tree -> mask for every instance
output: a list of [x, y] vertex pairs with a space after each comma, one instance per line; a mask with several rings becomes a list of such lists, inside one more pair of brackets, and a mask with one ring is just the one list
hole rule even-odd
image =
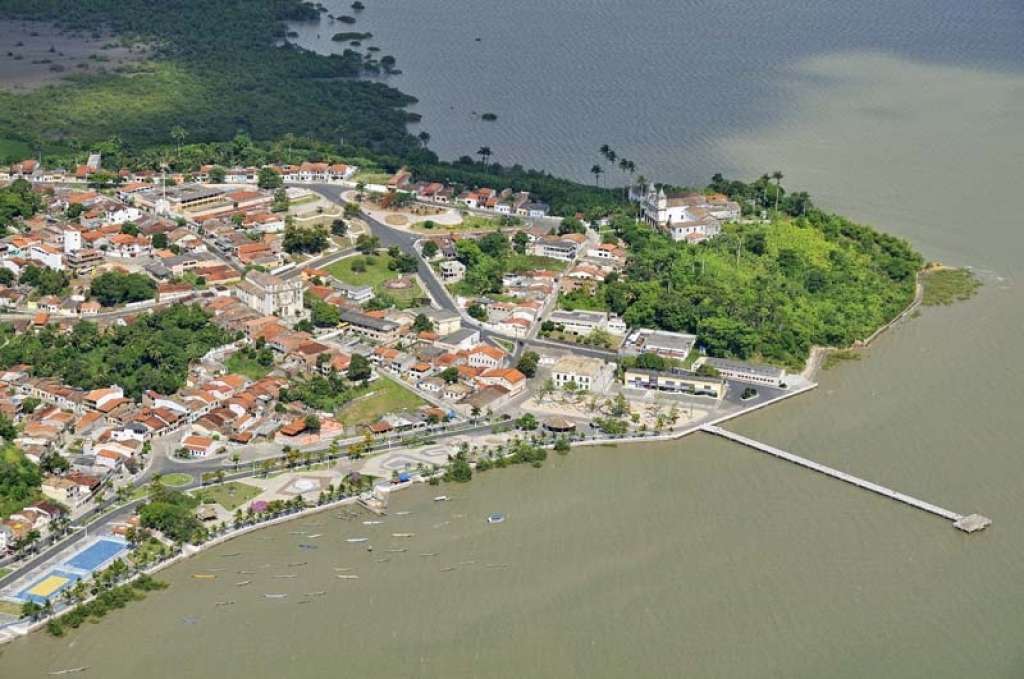
[[538, 353], [533, 351], [525, 351], [521, 357], [517, 365], [517, 369], [527, 377], [530, 378], [535, 377], [540, 358]]
[[488, 146], [483, 146], [478, 149], [477, 154], [480, 158], [481, 165], [485, 164], [492, 154], [492, 149]]
[[262, 189], [266, 190], [279, 188], [283, 186], [283, 180], [281, 175], [270, 166], [265, 166], [259, 169], [257, 180], [257, 186]]
[[457, 382], [459, 378], [459, 372], [458, 368], [453, 366], [447, 368], [440, 373], [440, 377], [446, 381], [444, 382], [451, 384]]
[[167, 248], [168, 244], [168, 239], [166, 233], [161, 232], [153, 235], [151, 239], [151, 244], [154, 249], [163, 249]]
[[590, 168], [590, 173], [594, 175], [595, 179], [595, 184], [598, 185], [600, 184], [600, 177], [604, 170], [601, 165], [595, 164]]
[[526, 254], [527, 247], [529, 243], [529, 238], [524, 231], [517, 231], [512, 237], [513, 249], [520, 254]]
[[472, 468], [461, 454], [451, 460], [444, 477], [446, 481], [451, 481], [461, 483], [469, 482], [472, 478]]
[[96, 299], [104, 306], [112, 306], [123, 303], [127, 303], [152, 299], [156, 292], [156, 285], [149, 277], [138, 273], [123, 273], [116, 271], [109, 271], [94, 278], [90, 287], [90, 295]]
[[478, 303], [472, 303], [467, 309], [467, 313], [473, 318], [479, 321], [483, 322], [487, 320], [487, 312], [485, 308]]
[[370, 254], [376, 251], [379, 246], [379, 237], [374, 236], [363, 233], [358, 236], [354, 247], [360, 252], [364, 254]]
[[424, 243], [422, 247], [422, 253], [423, 257], [427, 259], [431, 259], [437, 255], [439, 251], [439, 247], [436, 242], [429, 240]]
[[414, 332], [426, 332], [434, 330], [434, 324], [425, 314], [419, 313], [415, 318], [412, 328]]
[[170, 129], [170, 137], [175, 141], [177, 154], [180, 158], [181, 152], [181, 148], [184, 141], [188, 136], [188, 131], [183, 127], [179, 125], [176, 125]]
[[318, 253], [327, 248], [328, 244], [328, 238], [324, 229], [320, 226], [304, 227], [289, 224], [285, 229], [283, 247], [288, 253], [308, 253], [313, 254]]
[[532, 431], [538, 428], [539, 424], [535, 416], [530, 413], [526, 413], [516, 420], [516, 427], [525, 431]]
[[649, 352], [645, 352], [637, 356], [635, 362], [636, 367], [651, 370], [664, 370], [666, 367], [666, 362], [663, 357], [655, 353]]
[[696, 375], [707, 377], [719, 377], [720, 375], [719, 371], [712, 365], [705, 362], [698, 367], [695, 372]]
[[431, 139], [431, 135], [426, 131], [421, 131], [417, 136], [421, 144], [425, 147], [427, 147]]
[[347, 234], [348, 228], [348, 224], [342, 219], [336, 219], [332, 221], [331, 228], [331, 232], [333, 236], [343, 237]]
[[226, 178], [226, 172], [224, 168], [218, 165], [214, 165], [209, 171], [208, 175], [210, 183], [219, 184], [224, 183]]
[[367, 381], [373, 373], [369, 362], [365, 356], [361, 354], [353, 354], [351, 358], [347, 373], [348, 379], [354, 382]]
[[310, 414], [305, 417], [304, 422], [306, 429], [313, 432], [319, 432], [321, 428], [321, 420], [316, 414]]
[[539, 391], [539, 400], [543, 401], [543, 399], [553, 394], [556, 390], [556, 386], [552, 378], [548, 377], [543, 383]]
[[784, 177], [783, 172], [777, 170], [772, 173], [772, 178], [776, 180], [775, 203], [775, 212], [778, 213], [779, 202], [781, 191], [781, 181]]
[[571, 447], [569, 442], [566, 437], [562, 436], [557, 439], [554, 444], [554, 448], [555, 452], [561, 455], [565, 455], [570, 451]]

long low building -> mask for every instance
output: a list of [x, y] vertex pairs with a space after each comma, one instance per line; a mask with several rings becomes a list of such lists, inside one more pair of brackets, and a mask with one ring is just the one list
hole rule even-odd
[[783, 385], [786, 377], [786, 371], [782, 368], [760, 364], [753, 364], [727, 359], [707, 357], [700, 357], [692, 364], [695, 370], [705, 364], [715, 369], [723, 378], [750, 383], [779, 387]]
[[399, 324], [388, 320], [353, 311], [346, 311], [341, 314], [341, 320], [349, 331], [366, 337], [372, 340], [383, 343], [390, 343], [397, 339], [400, 328]]
[[623, 379], [625, 387], [669, 392], [711, 396], [717, 399], [723, 398], [727, 390], [727, 382], [720, 378], [702, 376], [683, 371], [660, 371], [638, 368], [630, 368], [625, 371]]

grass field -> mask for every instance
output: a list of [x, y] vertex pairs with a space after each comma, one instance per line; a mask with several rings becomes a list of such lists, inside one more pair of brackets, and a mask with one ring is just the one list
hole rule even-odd
[[229, 372], [242, 374], [252, 379], [257, 380], [269, 373], [273, 366], [263, 366], [251, 357], [243, 355], [241, 351], [230, 356], [226, 363], [226, 366]]
[[[375, 288], [380, 284], [396, 277], [397, 273], [388, 269], [391, 258], [385, 254], [372, 255], [368, 264], [366, 256], [360, 255], [345, 258], [327, 267], [328, 272], [340, 281], [354, 285], [369, 285]], [[366, 271], [352, 271], [352, 265], [357, 262], [367, 263]]]
[[4, 601], [0, 600], [0, 614], [12, 616], [20, 619], [21, 611], [21, 606], [12, 602]]
[[161, 477], [161, 483], [166, 486], [171, 487], [179, 487], [186, 486], [194, 480], [191, 475], [183, 473], [171, 473]]
[[194, 495], [202, 501], [212, 499], [227, 510], [232, 511], [260, 494], [262, 489], [248, 484], [237, 482], [231, 482], [195, 491]]
[[6, 577], [11, 571], [11, 569], [7, 568], [0, 567], [0, 578]]
[[947, 305], [968, 299], [974, 295], [981, 284], [972, 271], [962, 268], [960, 269], [938, 269], [926, 272], [921, 275], [921, 279], [924, 289], [922, 303], [927, 306]]
[[351, 428], [369, 424], [376, 421], [384, 414], [403, 409], [412, 409], [420, 407], [426, 403], [423, 399], [389, 379], [382, 377], [372, 383], [370, 387], [372, 391], [367, 395], [359, 398], [347, 404], [339, 411], [337, 419], [347, 428]]
[[426, 227], [422, 221], [411, 224], [410, 228], [415, 231], [423, 233], [438, 233], [472, 231], [485, 231], [498, 229], [504, 227], [500, 218], [489, 217], [468, 213], [462, 216], [462, 223], [453, 225], [438, 223], [435, 222], [432, 227]]

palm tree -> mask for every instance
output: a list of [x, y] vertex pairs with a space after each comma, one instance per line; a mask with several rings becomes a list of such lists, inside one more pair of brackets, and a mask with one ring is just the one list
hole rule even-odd
[[604, 144], [600, 146], [599, 151], [600, 154], [607, 159], [612, 152], [611, 148], [608, 144]]
[[777, 214], [778, 210], [779, 201], [781, 190], [781, 179], [785, 177], [780, 170], [777, 170], [772, 173], [772, 178], [776, 180], [775, 211]]
[[181, 145], [188, 136], [188, 131], [180, 125], [176, 125], [170, 129], [170, 136], [176, 141], [177, 155], [180, 156], [181, 150]]
[[481, 159], [481, 164], [486, 164], [486, 162], [492, 154], [492, 151], [489, 146], [483, 146], [478, 149], [477, 153]]
[[421, 143], [424, 147], [427, 147], [431, 138], [430, 133], [424, 130], [418, 134], [418, 138]]
[[590, 170], [591, 174], [595, 175], [595, 184], [599, 186], [600, 180], [600, 176], [604, 171], [602, 167], [598, 164], [594, 164]]
[[238, 452], [234, 452], [230, 454], [230, 459], [234, 466], [234, 470], [237, 472], [239, 464], [241, 457]]

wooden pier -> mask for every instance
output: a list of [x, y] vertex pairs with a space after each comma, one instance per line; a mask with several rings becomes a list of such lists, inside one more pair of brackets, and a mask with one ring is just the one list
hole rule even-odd
[[982, 530], [991, 524], [991, 520], [978, 514], [963, 515], [880, 485], [818, 463], [713, 425], [703, 425], [700, 430], [718, 436], [799, 465], [875, 493], [949, 520], [957, 528], [967, 533], [971, 533]]

